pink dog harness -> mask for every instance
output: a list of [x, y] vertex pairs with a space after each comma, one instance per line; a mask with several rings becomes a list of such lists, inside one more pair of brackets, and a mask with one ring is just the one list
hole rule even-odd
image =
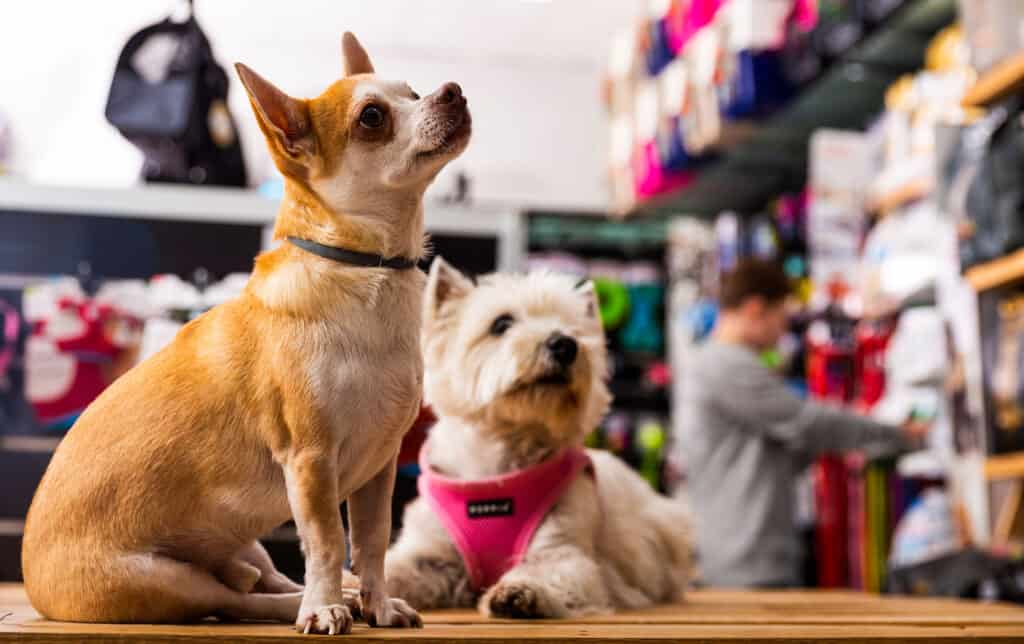
[[547, 513], [563, 494], [579, 472], [585, 471], [593, 478], [594, 472], [591, 459], [582, 448], [565, 449], [549, 459], [531, 467], [495, 477], [473, 480], [452, 479], [438, 474], [428, 465], [425, 447], [420, 454], [421, 473], [418, 480], [419, 492], [441, 519], [462, 557], [475, 590], [480, 591], [489, 587], [522, 559], [536, 530]]

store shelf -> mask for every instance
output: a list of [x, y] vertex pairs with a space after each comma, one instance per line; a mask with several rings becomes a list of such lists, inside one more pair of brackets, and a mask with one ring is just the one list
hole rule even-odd
[[691, 185], [681, 191], [641, 204], [635, 214], [643, 216], [669, 217], [684, 214], [712, 217], [725, 210], [746, 214], [755, 213], [782, 192], [802, 190], [807, 178], [808, 142], [813, 131], [821, 128], [860, 129], [866, 128], [883, 108], [885, 91], [899, 76], [923, 67], [926, 47], [933, 35], [955, 20], [956, 0], [913, 0], [897, 11], [830, 67], [786, 108], [759, 124], [746, 140], [724, 150], [721, 159], [702, 172]]
[[639, 251], [654, 248], [661, 252], [667, 239], [667, 227], [664, 221], [645, 221], [639, 220], [626, 222], [596, 218], [586, 213], [557, 213], [549, 211], [529, 212], [528, 242], [532, 248], [569, 250], [583, 248], [612, 250]]
[[1024, 279], [1024, 250], [1020, 250], [1013, 253], [992, 261], [977, 265], [967, 270], [965, 274], [966, 281], [978, 292], [986, 291], [1009, 283], [1018, 280]]
[[[279, 207], [279, 200], [266, 198], [251, 190], [226, 188], [174, 185], [143, 185], [127, 188], [87, 188], [41, 185], [3, 178], [0, 182], [0, 211], [52, 213], [70, 215], [225, 223], [243, 225], [266, 225], [273, 222]], [[429, 202], [425, 206], [427, 231], [470, 236], [500, 236], [516, 229], [518, 213], [511, 208], [487, 204], [460, 206]]]
[[28, 453], [37, 453], [50, 454], [54, 452], [61, 441], [61, 437], [47, 436], [19, 435], [7, 435], [5, 436], [0, 436], [0, 451]]
[[0, 183], [0, 210], [71, 214], [75, 215], [198, 221], [251, 225], [271, 223], [277, 212], [278, 203], [246, 190], [210, 187], [150, 185], [119, 189], [85, 188], [41, 185], [3, 179]]
[[986, 480], [1000, 480], [1024, 478], [1024, 452], [1016, 452], [1007, 454], [990, 457], [986, 459], [984, 469]]
[[1017, 91], [1024, 88], [1024, 50], [1017, 54], [999, 63], [983, 74], [966, 94], [962, 100], [962, 106], [967, 107], [983, 107], [999, 101]]
[[0, 519], [0, 537], [19, 537], [23, 534], [24, 528], [24, 521], [13, 519]]

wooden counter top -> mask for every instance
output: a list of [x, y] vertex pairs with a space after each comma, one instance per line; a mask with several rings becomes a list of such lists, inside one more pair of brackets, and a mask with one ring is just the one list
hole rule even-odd
[[[952, 642], [970, 638], [991, 642], [1024, 642], [1024, 607], [933, 599], [891, 598], [840, 591], [791, 591], [755, 592], [707, 590], [692, 593], [684, 604], [607, 616], [565, 621], [486, 621], [470, 610], [427, 613], [423, 630], [371, 629], [360, 623], [347, 638], [362, 642], [404, 639], [415, 642], [610, 642], [637, 641], [830, 642]], [[213, 622], [184, 626], [112, 625], [55, 623], [40, 619], [29, 605], [20, 586], [0, 583], [0, 642], [237, 642], [270, 644], [292, 638], [311, 638], [297, 634], [286, 624], [220, 624]]]

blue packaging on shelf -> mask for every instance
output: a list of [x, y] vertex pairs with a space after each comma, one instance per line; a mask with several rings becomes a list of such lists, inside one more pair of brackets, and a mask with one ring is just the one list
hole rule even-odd
[[672, 126], [658, 133], [657, 138], [658, 155], [663, 168], [670, 171], [682, 170], [691, 166], [692, 158], [686, 151], [678, 117], [673, 117]]
[[736, 119], [767, 115], [782, 106], [794, 96], [795, 89], [786, 76], [782, 50], [744, 50], [739, 53], [737, 59], [737, 70], [731, 83], [720, 98], [723, 114], [730, 119]]
[[656, 138], [657, 150], [660, 163], [664, 171], [675, 172], [696, 168], [706, 163], [714, 157], [709, 154], [694, 155], [688, 152], [685, 146], [685, 142], [681, 117], [671, 117], [671, 126], [659, 131]]
[[630, 295], [630, 317], [625, 326], [620, 332], [620, 340], [625, 348], [629, 351], [645, 353], [658, 353], [663, 349], [664, 335], [659, 324], [659, 308], [664, 297], [664, 286], [657, 283], [639, 283], [626, 285]]
[[649, 75], [656, 76], [676, 57], [670, 48], [665, 19], [657, 19], [650, 22], [648, 26], [649, 47], [645, 53], [645, 62]]

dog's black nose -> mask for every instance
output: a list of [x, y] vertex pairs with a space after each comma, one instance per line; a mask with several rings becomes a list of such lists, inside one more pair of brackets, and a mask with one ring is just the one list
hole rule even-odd
[[576, 341], [572, 338], [557, 332], [547, 340], [546, 345], [555, 361], [562, 367], [567, 367], [575, 361], [578, 351], [578, 346]]
[[458, 84], [453, 82], [447, 82], [437, 91], [437, 102], [442, 105], [448, 105], [456, 102], [463, 97], [462, 90]]

